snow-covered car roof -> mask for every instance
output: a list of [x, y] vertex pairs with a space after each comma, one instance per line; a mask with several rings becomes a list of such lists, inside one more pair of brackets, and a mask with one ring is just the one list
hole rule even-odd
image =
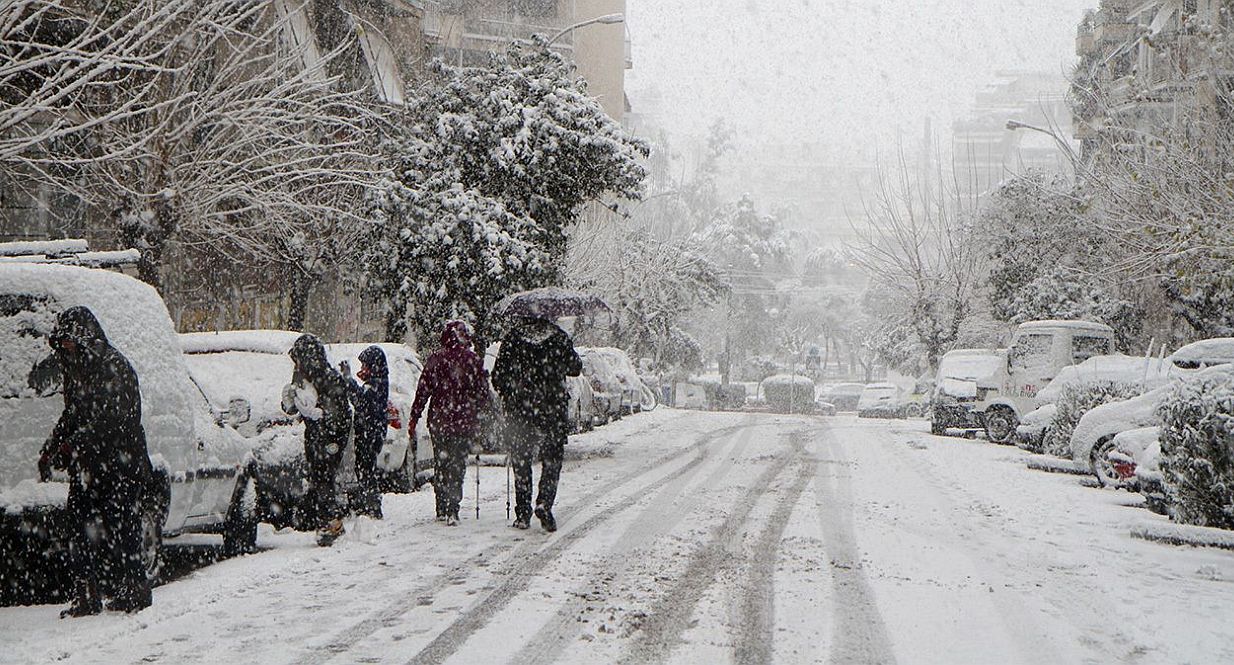
[[1093, 322], [1069, 320], [1041, 320], [1037, 321], [1026, 322], [1019, 325], [1018, 330], [1027, 331], [1037, 331], [1045, 329], [1067, 329], [1076, 331], [1099, 332], [1113, 335], [1113, 329], [1107, 325]]
[[956, 349], [945, 354], [939, 364], [938, 379], [956, 379], [981, 382], [990, 381], [1002, 371], [1006, 364], [1005, 351], [993, 349]]
[[1234, 338], [1228, 337], [1222, 337], [1203, 340], [1184, 345], [1169, 356], [1170, 363], [1182, 367], [1197, 367], [1202, 364], [1210, 366], [1221, 364], [1234, 363]]
[[1112, 354], [1091, 357], [1081, 363], [1062, 368], [1051, 382], [1037, 394], [1040, 402], [1054, 402], [1060, 398], [1063, 390], [1070, 386], [1109, 381], [1118, 383], [1139, 384], [1147, 391], [1164, 384], [1169, 378], [1170, 364], [1160, 359]]
[[[152, 457], [158, 464], [160, 454], [171, 454], [193, 436], [191, 416], [196, 409], [206, 411], [189, 380], [182, 354], [175, 346], [174, 327], [160, 296], [151, 286], [121, 273], [63, 265], [0, 263], [0, 294], [44, 299], [53, 303], [57, 312], [78, 305], [88, 307], [98, 320], [109, 340], [128, 360], [138, 375], [142, 402], [142, 417]], [[5, 458], [0, 466], [0, 486], [10, 485], [33, 467], [34, 459], [16, 459], [26, 454], [4, 448]], [[18, 475], [10, 476], [4, 470], [10, 468]], [[0, 435], [0, 448], [8, 442]]]
[[224, 331], [179, 334], [180, 347], [185, 354], [196, 354], [217, 353], [229, 351], [245, 351], [270, 354], [286, 354], [302, 333], [282, 330], [234, 330]]

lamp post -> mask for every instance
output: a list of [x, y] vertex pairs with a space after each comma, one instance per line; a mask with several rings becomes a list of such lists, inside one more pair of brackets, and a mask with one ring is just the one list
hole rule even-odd
[[566, 34], [580, 28], [594, 24], [616, 24], [624, 22], [624, 14], [620, 13], [615, 13], [597, 17], [576, 23], [563, 29], [550, 39], [546, 45], [550, 46]]
[[1006, 129], [1012, 131], [1023, 129], [1039, 132], [1051, 137], [1057, 143], [1067, 156], [1074, 168], [1079, 166], [1079, 159], [1070, 143], [1066, 141], [1055, 132], [1051, 130], [1015, 120], [1008, 120], [1006, 124]]

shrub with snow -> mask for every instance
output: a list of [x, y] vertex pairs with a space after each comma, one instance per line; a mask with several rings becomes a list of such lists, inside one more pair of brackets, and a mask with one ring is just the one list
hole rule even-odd
[[1072, 457], [1071, 444], [1072, 435], [1081, 418], [1090, 410], [1100, 405], [1132, 398], [1142, 393], [1143, 389], [1139, 383], [1129, 383], [1110, 381], [1100, 381], [1066, 386], [1057, 401], [1057, 410], [1044, 435], [1042, 445], [1044, 453], [1068, 458]]
[[1160, 466], [1175, 519], [1185, 523], [1224, 528], [1234, 528], [1234, 377], [1228, 374], [1211, 374], [1195, 376], [1178, 381], [1169, 391], [1158, 412], [1162, 421], [1160, 436], [1161, 455]]
[[795, 412], [803, 412], [813, 408], [815, 391], [814, 382], [808, 378], [803, 376], [775, 375], [762, 381], [762, 391], [767, 403], [773, 410], [787, 412], [791, 410]]

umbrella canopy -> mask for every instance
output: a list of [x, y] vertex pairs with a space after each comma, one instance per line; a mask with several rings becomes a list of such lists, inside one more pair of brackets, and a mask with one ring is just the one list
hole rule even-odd
[[610, 307], [596, 295], [550, 287], [516, 293], [504, 298], [497, 304], [496, 312], [508, 317], [529, 317], [551, 319], [581, 316], [603, 312], [611, 312]]

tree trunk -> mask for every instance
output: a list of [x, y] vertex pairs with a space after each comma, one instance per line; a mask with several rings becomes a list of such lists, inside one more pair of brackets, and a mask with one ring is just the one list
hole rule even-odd
[[312, 283], [308, 275], [298, 268], [292, 268], [290, 278], [290, 305], [287, 324], [289, 330], [303, 332], [306, 325], [307, 313]]

